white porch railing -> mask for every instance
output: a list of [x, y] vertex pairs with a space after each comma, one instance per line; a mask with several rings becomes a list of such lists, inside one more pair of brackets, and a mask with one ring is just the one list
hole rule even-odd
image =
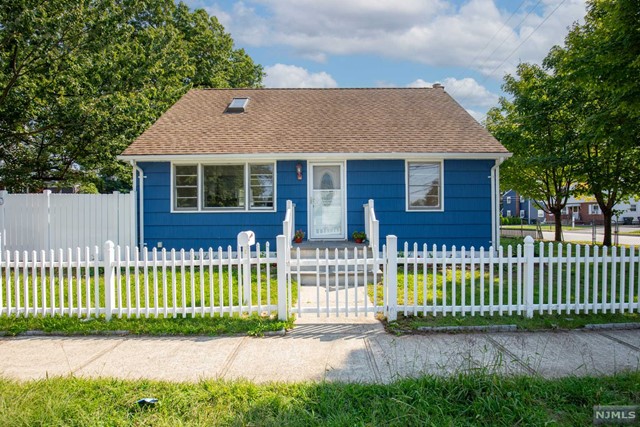
[[295, 232], [295, 206], [297, 206], [288, 199], [286, 202], [286, 207], [285, 218], [283, 222], [283, 234], [290, 246]]
[[369, 242], [369, 246], [375, 254], [380, 250], [379, 241], [379, 222], [377, 219], [374, 207], [374, 202], [371, 198], [367, 204], [363, 205], [364, 209], [365, 228], [365, 232], [367, 236]]

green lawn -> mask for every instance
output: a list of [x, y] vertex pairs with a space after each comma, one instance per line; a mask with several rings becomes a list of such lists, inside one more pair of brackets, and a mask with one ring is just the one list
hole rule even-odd
[[[516, 286], [518, 272], [514, 265], [511, 275], [512, 285], [508, 283], [509, 274], [506, 263], [501, 271], [497, 262], [492, 270], [470, 272], [468, 264], [464, 275], [458, 263], [455, 274], [449, 262], [446, 269], [443, 273], [441, 265], [436, 265], [435, 271], [432, 263], [428, 263], [426, 272], [422, 265], [415, 269], [410, 265], [405, 273], [404, 266], [398, 266], [397, 279], [398, 305], [416, 306], [420, 312], [426, 307], [427, 313], [431, 311], [433, 306], [450, 305], [461, 305], [464, 297], [465, 304], [484, 305], [484, 309], [480, 308], [476, 309], [476, 315], [482, 310], [488, 312], [493, 305], [494, 314], [498, 314], [498, 305], [505, 305], [511, 302], [514, 306], [519, 300], [524, 301], [524, 288]], [[533, 289], [534, 303], [540, 301], [544, 304], [557, 304], [559, 299], [563, 303], [572, 303], [584, 301], [584, 268], [580, 269], [580, 284], [576, 290], [577, 271], [573, 264], [570, 269], [564, 264], [559, 270], [555, 264], [550, 267], [545, 265], [543, 272], [536, 266], [534, 270], [534, 285]], [[602, 301], [604, 295], [607, 303], [605, 309], [609, 312], [611, 302], [620, 303], [623, 297], [620, 282], [623, 272], [619, 268], [614, 277], [611, 265], [607, 265], [607, 275], [608, 285], [605, 290], [603, 279], [606, 267], [600, 264], [597, 268], [590, 266], [587, 293], [588, 302], [592, 304], [594, 295], [593, 282], [593, 274], [598, 273], [597, 301]], [[625, 280], [624, 299], [628, 298], [628, 285], [631, 269], [628, 265], [625, 270]], [[383, 304], [383, 285], [381, 280], [377, 285], [377, 304]], [[634, 302], [638, 303], [638, 287], [634, 291]], [[373, 286], [369, 286], [369, 294], [372, 299], [374, 295]], [[571, 285], [567, 290], [567, 277], [570, 277]], [[558, 274], [560, 277], [561, 287], [557, 288]], [[503, 286], [498, 281], [502, 273]], [[615, 279], [615, 286], [611, 285]]]
[[531, 331], [540, 330], [573, 329], [583, 328], [588, 324], [623, 323], [640, 323], [640, 315], [636, 313], [603, 313], [598, 314], [559, 314], [534, 314], [533, 318], [527, 318], [521, 315], [503, 316], [467, 316], [463, 317], [457, 316], [428, 315], [408, 316], [399, 315], [396, 322], [386, 323], [387, 330], [394, 333], [415, 333], [420, 327], [469, 326], [506, 325], [516, 325], [518, 329]]
[[221, 316], [217, 315], [209, 316], [191, 316], [172, 318], [155, 317], [147, 318], [114, 318], [110, 321], [106, 321], [104, 317], [87, 319], [78, 318], [74, 316], [34, 316], [28, 317], [0, 316], [0, 330], [10, 335], [36, 330], [50, 333], [76, 335], [86, 335], [108, 333], [116, 331], [126, 331], [130, 334], [155, 335], [223, 335], [247, 333], [253, 335], [261, 335], [265, 332], [293, 328], [293, 320], [280, 321], [273, 316], [268, 317], [255, 314], [250, 316], [245, 315]]
[[[128, 278], [122, 270], [118, 282], [122, 307], [132, 307], [131, 316], [115, 314], [109, 323], [101, 316], [97, 319], [91, 315], [88, 321], [84, 312], [78, 316], [75, 310], [68, 311], [70, 298], [72, 307], [78, 307], [78, 298], [84, 310], [87, 306], [87, 295], [89, 306], [95, 307], [95, 287], [97, 283], [99, 307], [104, 307], [104, 274], [100, 271], [96, 278], [94, 269], [87, 276], [84, 269], [72, 269], [70, 278], [67, 270], [54, 270], [53, 294], [49, 280], [45, 284], [47, 308], [46, 316], [0, 316], [0, 331], [16, 334], [28, 330], [39, 330], [72, 334], [86, 334], [125, 330], [132, 334], [171, 335], [198, 334], [213, 335], [242, 333], [259, 334], [263, 332], [292, 327], [292, 322], [281, 322], [275, 319], [275, 311], [265, 309], [265, 305], [278, 305], [277, 275], [274, 269], [268, 272], [261, 268], [259, 288], [257, 270], [252, 271], [252, 305], [257, 306], [259, 301], [262, 308], [261, 312], [254, 311], [252, 316], [220, 310], [231, 303], [237, 307], [240, 301], [237, 282], [237, 268], [230, 274], [226, 268], [222, 273], [196, 267], [192, 270], [187, 268], [184, 272], [158, 269], [155, 274], [149, 269], [148, 280], [144, 281], [143, 270], [131, 271]], [[16, 278], [12, 271], [9, 277], [11, 288], [10, 294], [14, 307], [18, 296], [24, 308], [24, 276], [21, 270], [18, 276], [18, 290], [15, 285]], [[58, 309], [62, 303], [64, 315], [50, 316], [51, 294]], [[35, 281], [38, 307], [42, 307], [42, 284], [39, 278]], [[33, 282], [30, 275], [27, 284], [30, 308], [34, 303]], [[6, 275], [2, 274], [2, 297], [6, 306]], [[171, 307], [186, 308], [187, 315], [173, 314]], [[291, 298], [297, 301], [297, 287], [293, 286]], [[209, 312], [202, 313], [202, 307], [213, 307], [213, 314]], [[169, 307], [165, 317], [163, 307]], [[167, 284], [166, 288], [162, 285], [165, 277]], [[75, 276], [80, 273], [80, 282]], [[149, 307], [148, 315], [144, 307]], [[136, 310], [138, 304], [142, 309]]]
[[[489, 322], [515, 324], [526, 329], [562, 327], [580, 327], [587, 323], [636, 322], [640, 321], [637, 314], [630, 315], [602, 313], [601, 307], [594, 313], [576, 315], [572, 307], [569, 315], [564, 308], [558, 317], [556, 309], [536, 308], [534, 313], [542, 315], [539, 320], [526, 319], [514, 309], [510, 314], [506, 308], [501, 312], [496, 308], [501, 304], [524, 302], [524, 289], [516, 287], [518, 271], [514, 263], [511, 275], [512, 284], [509, 288], [509, 272], [506, 261], [501, 269], [496, 262], [491, 270], [487, 261], [487, 268], [481, 273], [477, 267], [472, 275], [468, 262], [464, 275], [458, 263], [454, 274], [451, 261], [447, 261], [447, 269], [443, 273], [441, 260], [437, 260], [435, 270], [432, 260], [428, 260], [426, 272], [422, 264], [415, 267], [409, 263], [406, 268], [400, 263], [397, 272], [397, 285], [398, 305], [406, 305], [406, 310], [400, 309], [398, 314], [410, 316], [412, 320], [426, 326], [484, 325]], [[538, 263], [534, 268], [534, 302], [556, 305], [559, 298], [562, 303], [584, 302], [585, 286], [585, 269], [584, 264], [578, 272], [574, 263], [568, 267], [564, 263], [559, 270], [558, 265], [545, 263], [541, 268]], [[597, 302], [606, 297], [605, 311], [610, 312], [612, 300], [617, 311], [622, 292], [627, 300], [632, 269], [627, 263], [624, 271], [617, 264], [615, 274], [611, 262], [605, 266], [600, 262], [596, 269], [593, 264], [588, 264], [589, 278], [587, 289], [588, 304], [594, 301], [594, 273], [598, 274]], [[443, 317], [442, 312], [433, 310], [434, 302], [436, 307], [444, 305], [461, 305], [464, 295], [465, 304], [484, 305], [484, 309], [479, 306], [473, 314], [467, 311], [464, 317], [461, 312], [453, 313], [450, 309]], [[508, 245], [513, 245], [513, 254], [516, 254], [515, 245], [523, 243], [523, 239], [502, 239], [504, 255]], [[637, 261], [633, 273], [635, 278], [633, 302], [637, 304], [639, 289], [637, 278], [639, 272]], [[383, 305], [383, 287], [381, 278], [375, 287], [377, 304]], [[540, 256], [540, 247], [537, 243], [533, 246], [535, 255]], [[369, 297], [374, 299], [374, 285], [368, 288]], [[549, 251], [549, 244], [544, 243], [545, 258]], [[563, 321], [564, 317], [581, 320]], [[624, 272], [624, 286], [619, 285]], [[575, 285], [579, 276], [580, 282], [577, 290]], [[557, 245], [553, 244], [555, 254], [557, 254]], [[558, 292], [558, 275], [561, 285]], [[567, 289], [567, 277], [571, 286]], [[427, 321], [421, 320], [425, 313]], [[499, 281], [502, 274], [502, 289]], [[606, 287], [603, 279], [606, 275]]]
[[[631, 372], [612, 376], [579, 378], [575, 377], [549, 380], [529, 377], [504, 377], [480, 373], [449, 378], [431, 377], [401, 380], [388, 385], [347, 384], [341, 383], [254, 384], [242, 381], [220, 381], [208, 380], [195, 383], [173, 383], [149, 381], [124, 381], [111, 379], [55, 378], [20, 383], [8, 380], [0, 380], [0, 426], [60, 425], [159, 426], [192, 425], [321, 426], [386, 425], [390, 426], [445, 425], [503, 426], [526, 425], [591, 425], [594, 405], [637, 405], [640, 400], [640, 372]], [[145, 397], [156, 397], [160, 402], [153, 407], [139, 407], [135, 401]]]
[[[193, 315], [201, 314], [203, 307], [219, 311], [220, 307], [239, 305], [240, 297], [237, 267], [230, 274], [227, 268], [220, 273], [216, 268], [212, 271], [207, 268], [197, 268], [181, 270], [161, 269], [153, 270], [149, 268], [145, 276], [142, 269], [132, 269], [127, 276], [123, 268], [117, 278], [115, 299], [118, 307], [131, 308], [133, 317], [147, 317], [158, 314], [164, 314], [164, 307], [168, 308], [166, 315], [171, 316], [173, 307], [184, 310]], [[46, 292], [46, 307], [50, 310], [53, 303], [58, 310], [62, 305], [64, 313], [69, 313], [69, 306], [73, 307], [70, 314], [74, 314], [79, 304], [83, 310], [88, 306], [94, 309], [97, 300], [99, 307], [105, 307], [104, 272], [91, 269], [87, 276], [85, 269], [53, 269], [53, 276], [47, 269], [47, 278], [43, 287], [39, 269], [35, 281], [30, 269], [25, 285], [25, 277], [21, 269], [16, 279], [13, 269], [9, 274], [10, 296], [13, 307], [19, 300], [21, 308], [25, 306], [25, 288], [28, 295], [29, 307], [42, 307], [43, 288]], [[267, 272], [263, 267], [259, 275], [254, 267], [252, 272], [251, 301], [252, 305], [277, 305], [277, 276], [274, 268]], [[2, 274], [2, 280], [4, 305], [8, 304], [6, 289], [7, 285], [6, 275]], [[55, 280], [49, 282], [51, 275]], [[150, 308], [147, 315], [145, 308]]]

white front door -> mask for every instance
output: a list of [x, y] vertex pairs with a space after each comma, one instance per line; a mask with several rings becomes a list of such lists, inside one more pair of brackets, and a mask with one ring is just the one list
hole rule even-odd
[[309, 196], [309, 239], [346, 239], [345, 211], [346, 199], [344, 180], [344, 168], [342, 163], [320, 163], [316, 164], [310, 163]]

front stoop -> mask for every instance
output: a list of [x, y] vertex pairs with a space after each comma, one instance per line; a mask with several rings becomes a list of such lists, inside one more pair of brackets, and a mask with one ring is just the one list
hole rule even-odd
[[[318, 259], [323, 260], [327, 258], [330, 260], [341, 259], [364, 259], [366, 254], [367, 258], [371, 258], [373, 251], [365, 244], [359, 244], [349, 241], [306, 241], [300, 244], [295, 244], [291, 249], [291, 260], [297, 260], [299, 251], [299, 260], [312, 261]], [[291, 269], [292, 280], [298, 283], [298, 275], [302, 286], [316, 286], [319, 280], [320, 287], [333, 286], [338, 285], [343, 286], [347, 283], [352, 286], [355, 284], [355, 278], [356, 274], [361, 285], [363, 279], [364, 265], [357, 266], [337, 266], [337, 282], [336, 278], [336, 266], [326, 266], [306, 265], [299, 268], [293, 265]], [[374, 270], [373, 266], [368, 266], [367, 271], [368, 280], [371, 280]]]

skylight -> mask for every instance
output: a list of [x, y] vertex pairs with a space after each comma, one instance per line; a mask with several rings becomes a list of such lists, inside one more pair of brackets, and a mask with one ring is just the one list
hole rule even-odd
[[247, 105], [249, 101], [249, 98], [233, 98], [232, 102], [227, 106], [226, 112], [233, 113], [238, 113], [245, 112]]

